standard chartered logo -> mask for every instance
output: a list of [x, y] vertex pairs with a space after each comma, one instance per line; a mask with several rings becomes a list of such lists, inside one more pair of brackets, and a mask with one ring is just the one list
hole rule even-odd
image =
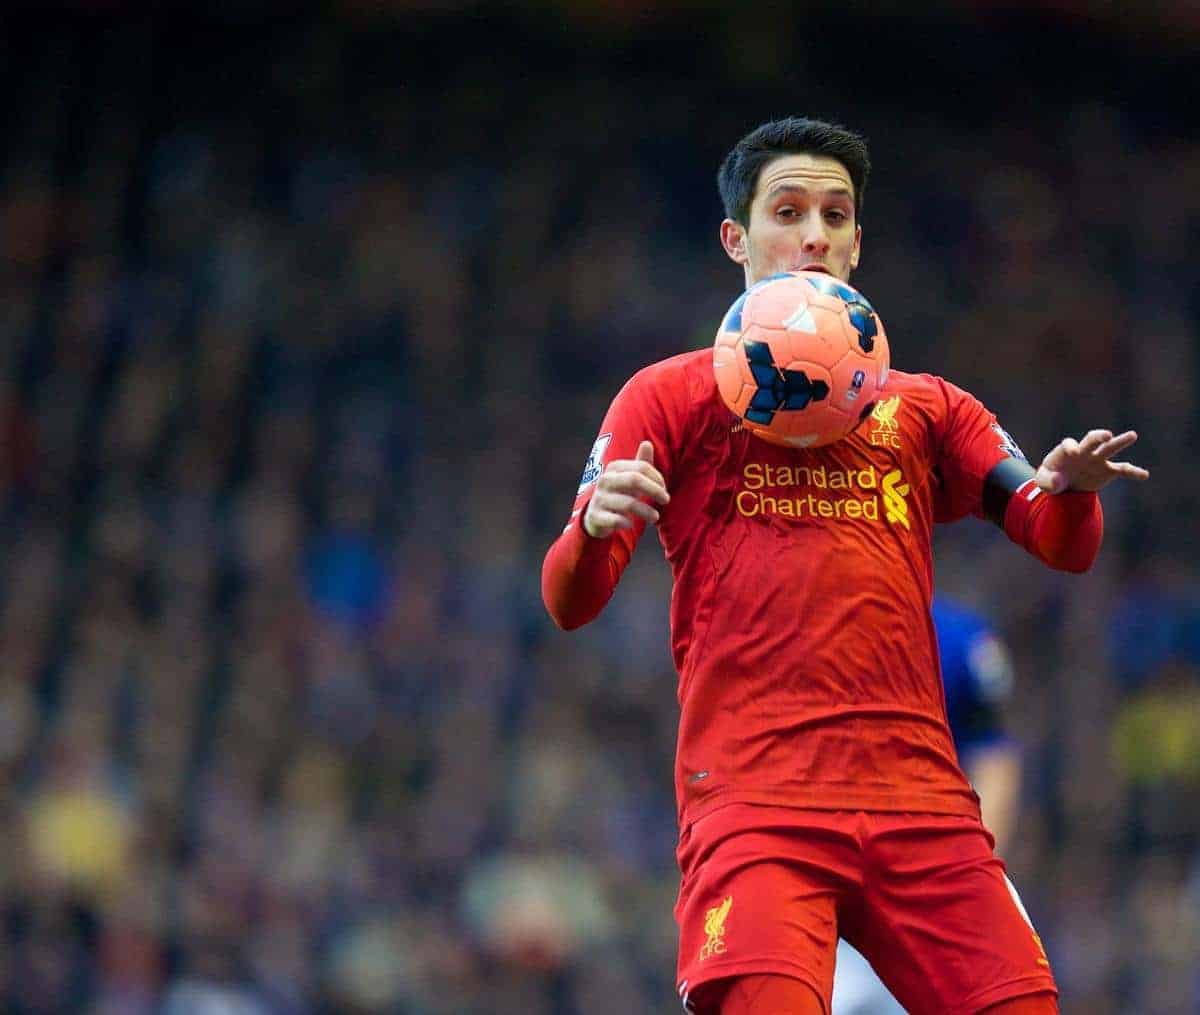
[[892, 470], [885, 475], [882, 482], [882, 493], [884, 501], [886, 518], [889, 523], [902, 525], [906, 529], [910, 529], [910, 524], [908, 516], [908, 506], [905, 499], [910, 491], [909, 485], [903, 481], [903, 475], [898, 468]]
[[743, 467], [742, 487], [735, 496], [736, 511], [745, 517], [772, 515], [799, 519], [820, 518], [880, 523], [880, 503], [887, 523], [911, 530], [906, 498], [911, 490], [898, 467], [881, 476], [873, 466], [860, 469], [834, 469], [823, 466], [777, 466], [761, 463], [748, 463]]

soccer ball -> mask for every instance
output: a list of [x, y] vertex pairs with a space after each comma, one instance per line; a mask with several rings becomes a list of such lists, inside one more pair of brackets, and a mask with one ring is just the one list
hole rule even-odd
[[889, 370], [889, 345], [881, 322], [867, 299], [845, 282], [820, 272], [798, 271], [773, 275], [752, 286], [733, 303], [720, 326], [714, 345], [714, 375], [723, 401], [750, 431], [769, 442], [795, 448], [819, 446], [844, 438], [870, 414]]

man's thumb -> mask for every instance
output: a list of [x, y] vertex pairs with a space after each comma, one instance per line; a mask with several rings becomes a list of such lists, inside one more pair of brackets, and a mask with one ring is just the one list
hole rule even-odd
[[643, 440], [639, 445], [636, 456], [636, 460], [653, 464], [654, 450], [652, 442], [648, 440]]
[[1050, 469], [1043, 465], [1038, 468], [1035, 479], [1037, 484], [1042, 490], [1054, 494], [1062, 493], [1068, 486], [1068, 479], [1063, 472]]

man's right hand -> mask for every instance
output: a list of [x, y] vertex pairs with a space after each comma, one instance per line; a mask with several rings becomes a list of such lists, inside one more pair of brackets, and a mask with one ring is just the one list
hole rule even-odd
[[588, 504], [583, 520], [584, 530], [594, 538], [606, 538], [618, 529], [630, 529], [636, 517], [650, 523], [656, 523], [660, 516], [653, 504], [666, 505], [670, 499], [663, 476], [653, 464], [653, 444], [643, 439], [633, 460], [624, 459], [614, 460], [606, 466], [597, 483], [596, 489]]

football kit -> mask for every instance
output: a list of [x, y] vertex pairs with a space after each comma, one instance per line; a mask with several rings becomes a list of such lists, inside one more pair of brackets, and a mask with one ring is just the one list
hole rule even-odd
[[[589, 457], [568, 524], [546, 555], [542, 595], [555, 622], [568, 630], [594, 618], [610, 598], [646, 523], [594, 540], [583, 530], [583, 514], [607, 462], [634, 458], [641, 440], [649, 440], [671, 496], [656, 528], [672, 572], [671, 649], [678, 673], [680, 713], [675, 779], [680, 831], [680, 988], [684, 996], [705, 980], [770, 969], [815, 980], [815, 990], [829, 996], [821, 959], [798, 957], [795, 950], [826, 951], [830, 971], [838, 920], [846, 920], [854, 885], [837, 879], [837, 909], [806, 906], [802, 900], [831, 886], [786, 882], [827, 845], [834, 854], [813, 862], [836, 873], [846, 861], [846, 842], [854, 841], [863, 871], [874, 835], [896, 843], [908, 815], [920, 816], [929, 843], [950, 843], [945, 864], [930, 856], [930, 869], [950, 869], [969, 854], [990, 887], [976, 889], [1022, 921], [991, 855], [975, 795], [959, 767], [948, 726], [932, 618], [932, 525], [971, 514], [995, 520], [1012, 539], [1053, 567], [1086, 570], [1098, 549], [1103, 528], [1098, 497], [1092, 493], [1043, 494], [1014, 442], [978, 400], [941, 378], [893, 371], [857, 430], [834, 444], [800, 450], [775, 446], [748, 434], [719, 398], [707, 349], [664, 360], [637, 373], [614, 398]], [[971, 1004], [1006, 976], [1013, 991], [1054, 983], [1026, 924], [1023, 949], [983, 984], [970, 976], [944, 988], [932, 1010], [954, 997]], [[748, 926], [736, 874], [751, 878], [747, 892], [783, 909], [778, 940], [738, 943], [735, 928]], [[820, 812], [843, 828], [805, 836], [804, 820]], [[970, 891], [958, 884], [943, 901], [970, 907]], [[785, 854], [767, 852], [753, 873], [751, 842]], [[899, 893], [896, 906], [915, 905], [912, 894]], [[916, 932], [908, 942], [916, 950], [928, 939]]]

